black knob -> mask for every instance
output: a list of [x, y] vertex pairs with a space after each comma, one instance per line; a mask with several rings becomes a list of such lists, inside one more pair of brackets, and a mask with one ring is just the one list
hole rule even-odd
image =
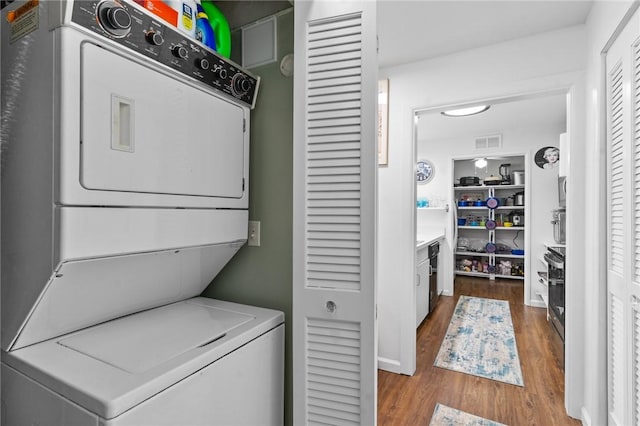
[[223, 68], [220, 68], [218, 71], [218, 75], [222, 80], [226, 79], [228, 75], [227, 71]]
[[251, 87], [250, 81], [248, 79], [244, 78], [239, 81], [240, 90], [245, 93], [249, 91]]
[[172, 48], [172, 52], [175, 57], [182, 59], [187, 59], [188, 57], [188, 51], [185, 47], [178, 45], [177, 45]]
[[196, 59], [195, 63], [197, 67], [203, 70], [205, 70], [209, 69], [210, 65], [209, 61], [205, 58], [199, 58], [201, 59]]
[[106, 15], [107, 19], [107, 23], [114, 29], [121, 30], [125, 30], [131, 28], [131, 18], [128, 12], [122, 7], [116, 6], [108, 9]]
[[97, 19], [104, 30], [115, 37], [125, 37], [130, 32], [132, 21], [128, 11], [121, 5], [113, 1], [104, 1], [98, 6], [97, 13]]
[[161, 45], [164, 43], [164, 39], [161, 33], [154, 31], [148, 31], [146, 35], [146, 40], [151, 44], [157, 46]]
[[248, 92], [251, 88], [251, 84], [247, 77], [239, 73], [234, 76], [233, 81], [233, 86], [234, 92], [238, 95], [242, 95]]

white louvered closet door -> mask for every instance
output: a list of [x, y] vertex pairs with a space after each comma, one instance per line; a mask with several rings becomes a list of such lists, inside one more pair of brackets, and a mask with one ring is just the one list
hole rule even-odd
[[299, 425], [374, 425], [376, 420], [377, 349], [375, 327], [375, 249], [377, 150], [376, 116], [377, 101], [376, 2], [300, 1], [295, 7], [294, 127], [293, 338], [293, 424]]
[[607, 247], [608, 365], [608, 401], [609, 425], [640, 425], [640, 309], [639, 305], [640, 297], [640, 14], [636, 12], [606, 54], [607, 84], [607, 157], [608, 228]]

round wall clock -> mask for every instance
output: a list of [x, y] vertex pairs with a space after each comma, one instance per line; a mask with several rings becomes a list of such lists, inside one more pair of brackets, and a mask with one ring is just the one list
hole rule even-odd
[[417, 183], [424, 184], [429, 182], [433, 177], [435, 173], [435, 169], [434, 164], [427, 160], [421, 160], [417, 162], [416, 179]]

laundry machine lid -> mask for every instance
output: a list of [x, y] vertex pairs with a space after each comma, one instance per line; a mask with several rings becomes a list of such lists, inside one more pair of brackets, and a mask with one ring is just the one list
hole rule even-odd
[[200, 297], [196, 297], [169, 305], [152, 309], [73, 333], [58, 339], [53, 339], [1, 354], [3, 362], [58, 395], [105, 419], [114, 418], [162, 392], [280, 325], [284, 322], [284, 314], [279, 311]]
[[224, 337], [228, 331], [254, 319], [251, 315], [194, 304], [174, 304], [162, 309], [153, 309], [81, 331], [66, 338], [59, 340], [58, 344], [130, 373], [142, 373], [160, 365], [175, 357], [192, 349], [202, 347]]

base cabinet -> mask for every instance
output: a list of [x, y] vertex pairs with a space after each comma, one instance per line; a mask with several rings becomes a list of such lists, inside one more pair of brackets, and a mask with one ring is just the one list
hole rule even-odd
[[426, 317], [429, 311], [430, 286], [428, 250], [426, 246], [417, 250], [416, 287], [416, 327], [418, 327]]

